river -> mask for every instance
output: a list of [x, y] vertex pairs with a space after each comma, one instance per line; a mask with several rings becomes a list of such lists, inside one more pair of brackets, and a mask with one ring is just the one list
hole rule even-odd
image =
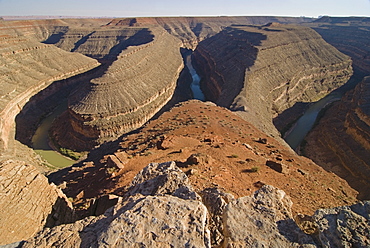
[[205, 101], [205, 97], [200, 87], [200, 80], [201, 80], [199, 76], [194, 68], [192, 64], [191, 54], [186, 56], [186, 66], [187, 66], [192, 77], [191, 89], [193, 93], [193, 98], [198, 100]]
[[63, 112], [67, 109], [67, 101], [66, 101], [60, 105], [49, 115], [45, 118], [43, 120], [37, 129], [32, 139], [32, 143], [34, 151], [42, 157], [51, 167], [58, 168], [62, 168], [70, 166], [77, 162], [64, 156], [59, 153], [51, 148], [49, 144], [49, 137], [48, 132], [51, 127], [53, 120]]
[[318, 115], [323, 108], [329, 104], [333, 102], [341, 99], [341, 93], [338, 92], [330, 94], [317, 102], [311, 105], [308, 109], [297, 121], [294, 125], [287, 133], [285, 137], [285, 141], [289, 144], [291, 148], [295, 149], [299, 146], [313, 126], [314, 125]]

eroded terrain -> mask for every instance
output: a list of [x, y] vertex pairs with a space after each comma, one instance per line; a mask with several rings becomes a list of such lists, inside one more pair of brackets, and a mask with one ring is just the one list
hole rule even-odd
[[[329, 111], [328, 118], [334, 114], [334, 119], [322, 119], [308, 139], [307, 153], [314, 161], [298, 155], [284, 142], [272, 121], [274, 117], [279, 130], [288, 128], [308, 105], [343, 85], [350, 79], [354, 82], [368, 73], [368, 60], [369, 52], [367, 19], [333, 19], [324, 17], [314, 22], [307, 18], [258, 17], [181, 18], [73, 19], [60, 20], [0, 21], [0, 53], [1, 73], [0, 109], [1, 113], [0, 132], [1, 177], [5, 178], [0, 188], [3, 192], [1, 220], [7, 231], [0, 235], [0, 245], [27, 239], [25, 246], [62, 246], [65, 227], [74, 238], [63, 245], [86, 247], [91, 242], [104, 242], [113, 247], [116, 239], [114, 218], [102, 216], [105, 210], [133, 194], [129, 187], [136, 174], [151, 162], [175, 161], [172, 165], [186, 174], [191, 184], [176, 190], [173, 196], [199, 200], [198, 194], [212, 188], [232, 206], [240, 204], [226, 195], [230, 192], [236, 199], [248, 196], [258, 189], [267, 190], [262, 202], [276, 196], [289, 195], [293, 203], [292, 211], [289, 200], [279, 199], [270, 211], [285, 212], [279, 221], [294, 224], [293, 215], [301, 213], [295, 220], [305, 232], [314, 236], [300, 240], [289, 236], [274, 223], [272, 235], [285, 244], [316, 246], [318, 239], [333, 240], [327, 242], [347, 242], [349, 238], [329, 237], [315, 227], [321, 224], [310, 217], [316, 209], [337, 207], [356, 203], [358, 198], [366, 200], [368, 159], [368, 88], [366, 79]], [[56, 119], [49, 134], [51, 147], [66, 149], [73, 152], [93, 150], [71, 167], [51, 173], [47, 178], [36, 170], [33, 165], [41, 172], [50, 171], [43, 160], [32, 151], [32, 136], [42, 119], [64, 101], [68, 101], [66, 111]], [[210, 206], [205, 203], [208, 209], [215, 207], [214, 219], [205, 221], [206, 211], [196, 218], [202, 219], [201, 246], [236, 244], [242, 244], [243, 234], [231, 232], [238, 223], [229, 224], [223, 231], [221, 216], [221, 206]], [[186, 101], [171, 109], [179, 100], [183, 101], [191, 99], [189, 70], [184, 65], [184, 58], [192, 53], [194, 66], [202, 79], [200, 83], [207, 100], [214, 102]], [[356, 242], [366, 245], [366, 215], [361, 212], [368, 207], [366, 202], [352, 208], [357, 213], [348, 212], [359, 224], [348, 228], [355, 228], [361, 237]], [[120, 210], [109, 210], [130, 214], [130, 209], [142, 200], [177, 205], [177, 200], [163, 197], [171, 189], [163, 188], [158, 198], [133, 198]], [[344, 162], [341, 169], [333, 169], [333, 157], [324, 152], [331, 142], [347, 149], [335, 159], [351, 161], [353, 168]], [[102, 220], [110, 231], [79, 237], [80, 231], [92, 228]], [[143, 243], [154, 244], [158, 234], [149, 234], [143, 229]], [[23, 222], [16, 218], [25, 213], [36, 217]], [[55, 226], [49, 238], [47, 228], [33, 239], [29, 239], [44, 228]], [[338, 42], [335, 37], [353, 32], [351, 37]], [[14, 220], [9, 220], [13, 207], [18, 209]], [[202, 202], [192, 202], [200, 209], [206, 209]], [[35, 199], [35, 188], [43, 188]], [[36, 199], [45, 199], [39, 204], [30, 203]], [[195, 196], [185, 188], [194, 187]], [[271, 185], [285, 191], [281, 192], [266, 185]], [[343, 175], [349, 171], [355, 179]], [[74, 222], [83, 219], [69, 226], [60, 224]], [[191, 203], [181, 202], [180, 208]], [[141, 183], [151, 183], [149, 177]], [[22, 230], [14, 236], [14, 229]], [[335, 213], [343, 210], [325, 210]], [[32, 207], [18, 199], [26, 200]], [[172, 238], [165, 235], [163, 241]], [[338, 133], [330, 134], [335, 129]]]

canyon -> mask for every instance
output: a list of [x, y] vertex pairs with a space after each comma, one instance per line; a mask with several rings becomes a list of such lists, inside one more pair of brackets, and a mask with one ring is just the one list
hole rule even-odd
[[[0, 20], [1, 105], [0, 140], [0, 171], [2, 196], [0, 218], [6, 230], [0, 237], [0, 245], [15, 242], [14, 247], [87, 246], [91, 245], [112, 247], [137, 243], [153, 245], [188, 242], [200, 247], [248, 246], [255, 242], [262, 242], [262, 238], [245, 239], [247, 234], [237, 232], [240, 217], [234, 211], [253, 216], [245, 228], [252, 227], [257, 219], [275, 241], [268, 244], [313, 247], [354, 242], [359, 245], [368, 245], [368, 201], [368, 192], [369, 131], [368, 110], [369, 78], [361, 79], [370, 72], [368, 18], [339, 18], [323, 17], [319, 19], [279, 17], [147, 17], [115, 19], [63, 19], [8, 21]], [[301, 150], [307, 158], [297, 155], [286, 143], [281, 136], [310, 105], [336, 89], [344, 92], [362, 80], [357, 86], [329, 108], [302, 145]], [[50, 149], [65, 149], [86, 154], [71, 167], [52, 171], [52, 166], [32, 151], [32, 137], [43, 119], [63, 104], [67, 105], [65, 111], [55, 119], [49, 132]], [[178, 220], [172, 216], [191, 219], [186, 228], [197, 231], [176, 241], [169, 230], [164, 236], [159, 231], [172, 226], [181, 233]], [[333, 224], [336, 220], [329, 219], [331, 229], [340, 236], [329, 236], [320, 220], [328, 218], [330, 214], [342, 221], [360, 238], [355, 240], [345, 236], [346, 230]], [[116, 233], [117, 227], [126, 230], [128, 224], [119, 221], [123, 218], [140, 223], [150, 223], [152, 230], [140, 227], [140, 234]], [[189, 88], [196, 72], [200, 76], [199, 84], [207, 102], [188, 101], [195, 96]], [[258, 212], [240, 206], [260, 204], [265, 201], [271, 210]], [[174, 207], [169, 217], [161, 212], [165, 205]], [[26, 213], [35, 217], [22, 222], [19, 218]], [[157, 203], [156, 211], [152, 217], [148, 214]], [[212, 197], [220, 200], [215, 206], [211, 205]], [[41, 193], [34, 199], [36, 188], [42, 188]], [[157, 186], [168, 179], [168, 185]], [[355, 218], [359, 225], [349, 224]], [[271, 211], [277, 214], [272, 217], [266, 213]], [[15, 235], [14, 229], [23, 229]], [[33, 199], [42, 202], [35, 205]], [[343, 220], [343, 210], [347, 217]], [[297, 235], [289, 236], [289, 231]]]

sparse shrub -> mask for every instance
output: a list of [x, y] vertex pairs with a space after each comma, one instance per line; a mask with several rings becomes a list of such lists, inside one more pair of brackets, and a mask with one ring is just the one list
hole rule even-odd
[[118, 169], [113, 167], [108, 167], [107, 169], [106, 167], [106, 172], [108, 175], [112, 175], [118, 171]]
[[260, 167], [256, 166], [255, 166], [251, 168], [250, 171], [255, 173], [259, 171], [260, 169]]
[[62, 154], [74, 160], [78, 160], [81, 156], [81, 154], [75, 152], [69, 149], [65, 148], [60, 148], [59, 150], [61, 154]]

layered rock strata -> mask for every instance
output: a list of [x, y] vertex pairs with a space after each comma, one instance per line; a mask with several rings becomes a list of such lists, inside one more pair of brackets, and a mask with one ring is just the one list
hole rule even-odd
[[[291, 207], [292, 203], [284, 191], [266, 185], [252, 195], [236, 199], [228, 196], [230, 203], [222, 200], [227, 195], [218, 189], [210, 190], [203, 192], [204, 199], [214, 198], [214, 201], [205, 200], [205, 205], [200, 201], [200, 197], [193, 190], [185, 174], [172, 161], [158, 164], [150, 164], [135, 177], [129, 190], [125, 202], [121, 199], [119, 203], [98, 217], [89, 217], [74, 223], [45, 229], [32, 238], [22, 243], [21, 247], [133, 247], [137, 246], [160, 247], [260, 247], [328, 247], [354, 245], [358, 247], [365, 247], [370, 245], [369, 234], [369, 202], [364, 202], [353, 206], [317, 211], [309, 222], [305, 221], [299, 222], [301, 226], [312, 226], [315, 231], [313, 237], [304, 233], [297, 225], [292, 218]], [[211, 243], [211, 233], [209, 227], [213, 225], [217, 226], [219, 230], [223, 230], [219, 240]]]
[[361, 199], [369, 199], [370, 195], [370, 142], [370, 110], [369, 106], [370, 102], [370, 77], [366, 77], [354, 90], [348, 93], [342, 98], [341, 102], [337, 103], [326, 111], [325, 115], [307, 137], [304, 151], [306, 155], [327, 170], [332, 171], [348, 181], [350, 185], [359, 190]]
[[114, 139], [123, 134], [139, 127], [147, 121], [163, 106], [170, 100], [174, 91], [178, 77], [183, 67], [183, 63], [179, 48], [179, 41], [158, 27], [143, 31], [153, 40], [141, 45], [128, 47], [120, 53], [115, 61], [110, 65], [102, 76], [87, 82], [69, 98], [69, 104], [68, 111], [57, 121], [52, 135], [60, 146], [78, 150], [90, 150], [95, 146]]
[[141, 26], [160, 25], [169, 33], [180, 39], [183, 43], [183, 47], [194, 50], [199, 42], [212, 36], [220, 32], [225, 27], [234, 24], [246, 24], [263, 25], [270, 22], [289, 23], [296, 23], [313, 21], [311, 18], [276, 17], [272, 16], [259, 16], [249, 17], [245, 16], [233, 17], [223, 17], [154, 17], [136, 18], [114, 19], [106, 25], [110, 26], [121, 27], [130, 26], [139, 27]]
[[52, 227], [53, 226], [74, 221], [73, 217], [74, 213], [72, 205], [62, 191], [52, 184], [50, 185], [47, 178], [38, 172], [34, 166], [24, 164], [23, 162], [9, 160], [4, 162], [0, 163], [0, 224], [1, 228], [0, 237], [0, 245], [2, 245], [30, 238], [37, 232], [41, 230], [46, 226]]
[[19, 34], [19, 31], [7, 26], [7, 22], [0, 22], [0, 32], [1, 36], [0, 41], [0, 62], [1, 66], [0, 79], [2, 86], [0, 90], [0, 155], [7, 149], [12, 147], [8, 142], [12, 143], [14, 132], [14, 121], [15, 117], [20, 111], [20, 110], [33, 95], [45, 88], [55, 81], [67, 78], [91, 69], [99, 65], [97, 61], [80, 54], [72, 53], [64, 51], [54, 46], [40, 43], [35, 40]]
[[370, 71], [370, 46], [369, 42], [370, 36], [370, 17], [331, 17], [325, 16], [307, 25], [311, 27], [316, 31], [329, 43], [338, 49], [338, 50], [352, 58], [355, 71], [361, 75], [369, 75]]
[[279, 136], [271, 122], [272, 118], [298, 102], [310, 102], [318, 100], [329, 92], [347, 82], [352, 73], [350, 58], [343, 54], [327, 43], [314, 31], [308, 28], [295, 26], [275, 24], [270, 24], [265, 26], [233, 26], [228, 28], [216, 35], [200, 43], [196, 50], [194, 55], [198, 65], [198, 70], [203, 79], [201, 86], [207, 98], [222, 106], [230, 107], [234, 110], [241, 110], [242, 115], [264, 131]]

